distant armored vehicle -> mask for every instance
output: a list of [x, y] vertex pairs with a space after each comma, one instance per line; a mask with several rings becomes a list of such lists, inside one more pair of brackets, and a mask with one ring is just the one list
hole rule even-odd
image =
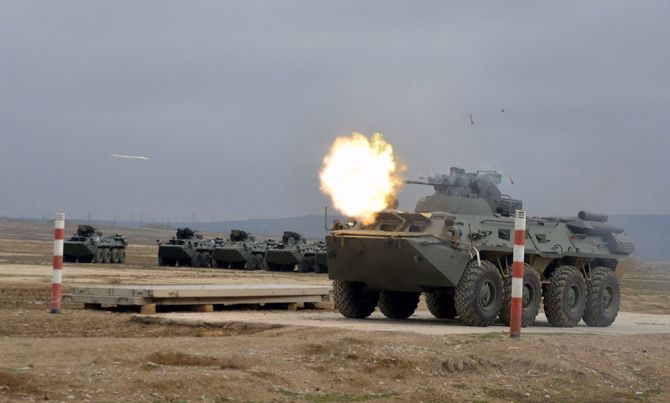
[[285, 231], [281, 242], [270, 246], [267, 251], [265, 257], [265, 266], [268, 271], [294, 271], [295, 267], [298, 266], [298, 271], [303, 272], [307, 272], [314, 271], [314, 266], [316, 249], [309, 245], [301, 234], [291, 231]]
[[[335, 231], [326, 238], [328, 257], [329, 275], [334, 281], [334, 300], [336, 308], [346, 317], [365, 318], [377, 308], [388, 318], [408, 318], [415, 310], [421, 293], [425, 293], [428, 309], [438, 318], [459, 318], [463, 323], [473, 326], [487, 326], [499, 319], [507, 325], [510, 319], [511, 280], [514, 234], [514, 211], [522, 208], [522, 202], [502, 194], [498, 187], [502, 177], [494, 172], [467, 172], [453, 167], [449, 175], [440, 175], [421, 181], [407, 182], [434, 186], [435, 193], [419, 200], [414, 212], [387, 210], [378, 212], [373, 223]], [[525, 245], [525, 262], [523, 288], [522, 325], [533, 325], [543, 296], [545, 313], [551, 325], [562, 327], [575, 326], [582, 318], [588, 326], [608, 326], [616, 319], [620, 302], [619, 278], [632, 261], [633, 241], [619, 228], [607, 222], [607, 215], [582, 211], [575, 217], [528, 218]]]
[[246, 268], [251, 270], [262, 269], [265, 254], [268, 248], [268, 242], [257, 242], [253, 235], [241, 230], [232, 230], [228, 240], [222, 242], [215, 247], [212, 255], [212, 267], [239, 269]]
[[215, 240], [204, 240], [202, 235], [195, 232], [189, 228], [182, 228], [177, 229], [176, 236], [165, 243], [159, 243], [158, 262], [160, 266], [182, 266], [209, 267], [211, 260], [211, 255], [215, 245]]
[[93, 263], [125, 263], [126, 257], [126, 253], [125, 249], [127, 242], [123, 236], [116, 234], [113, 236], [103, 236], [101, 232], [97, 231], [95, 227], [88, 225], [79, 225], [76, 233], [64, 242], [64, 247], [63, 258], [65, 262]]

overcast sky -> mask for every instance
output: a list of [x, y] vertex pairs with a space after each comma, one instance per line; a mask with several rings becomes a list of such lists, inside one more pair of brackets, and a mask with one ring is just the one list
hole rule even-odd
[[[221, 220], [318, 214], [329, 200], [319, 192], [318, 169], [331, 141], [340, 134], [382, 132], [395, 148], [410, 177], [446, 172], [452, 164], [469, 169], [496, 169], [513, 175], [515, 185], [506, 184], [503, 191], [522, 199], [531, 214], [574, 214], [580, 209], [617, 213], [670, 213], [670, 1], [511, 2], [379, 1], [222, 1], [34, 2], [22, 0], [0, 2], [0, 215], [45, 216], [63, 210], [71, 217], [174, 220]], [[413, 209], [416, 199], [430, 190], [416, 186], [402, 190], [400, 208]], [[110, 152], [150, 156], [150, 161], [113, 159]]]

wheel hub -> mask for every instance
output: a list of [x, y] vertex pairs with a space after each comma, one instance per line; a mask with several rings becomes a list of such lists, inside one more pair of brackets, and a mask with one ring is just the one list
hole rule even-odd
[[578, 305], [580, 294], [579, 288], [575, 285], [572, 285], [568, 290], [566, 296], [566, 300], [567, 306], [570, 311], [573, 311]]
[[608, 286], [603, 289], [602, 298], [602, 306], [605, 310], [609, 308], [612, 302], [612, 297], [614, 292], [612, 288], [613, 287]]
[[489, 307], [495, 300], [495, 286], [489, 279], [482, 284], [482, 286], [480, 289], [480, 303], [481, 307], [485, 309]]

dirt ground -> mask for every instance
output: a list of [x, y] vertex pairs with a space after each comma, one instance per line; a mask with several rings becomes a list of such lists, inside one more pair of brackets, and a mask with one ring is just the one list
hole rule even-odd
[[[48, 314], [51, 244], [47, 237], [31, 237], [14, 223], [11, 232], [0, 222], [0, 308], [0, 401], [270, 401], [670, 401], [669, 334], [604, 336], [592, 334], [567, 335], [525, 333], [521, 340], [510, 341], [499, 329], [486, 333], [466, 335], [433, 335], [391, 331], [365, 332], [348, 329], [293, 326], [288, 312], [286, 324], [274, 324], [231, 321], [199, 326], [140, 321], [130, 312], [84, 310], [80, 304], [64, 305], [62, 315]], [[247, 272], [209, 269], [166, 269], [155, 266], [156, 246], [151, 244], [153, 233], [143, 243], [129, 247], [127, 265], [67, 265], [64, 276], [66, 287], [80, 284], [266, 283], [329, 284], [326, 275]], [[670, 314], [670, 262], [638, 262], [623, 278], [622, 311]], [[312, 314], [333, 311], [327, 304]]]

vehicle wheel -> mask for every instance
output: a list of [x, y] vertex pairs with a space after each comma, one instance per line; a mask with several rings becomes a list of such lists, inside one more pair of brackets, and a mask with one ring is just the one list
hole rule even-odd
[[[521, 323], [522, 327], [533, 326], [540, 307], [542, 289], [540, 277], [539, 273], [530, 265], [525, 262], [524, 266], [522, 304], [522, 318]], [[511, 309], [511, 300], [512, 276], [505, 276], [503, 279], [503, 301], [500, 313], [500, 321], [508, 327], [510, 323]]]
[[469, 326], [488, 326], [492, 324], [498, 316], [502, 302], [502, 294], [503, 290], [502, 277], [494, 264], [485, 260], [481, 260], [481, 267], [476, 260], [468, 263], [456, 289], [455, 296], [455, 305], [457, 313], [463, 323]]
[[246, 263], [245, 268], [248, 270], [257, 270], [262, 268], [263, 257], [259, 254], [255, 254], [250, 257], [250, 258]]
[[103, 259], [102, 263], [110, 263], [111, 257], [111, 253], [109, 249], [108, 248], [104, 248], [103, 251]]
[[586, 284], [584, 278], [581, 273], [575, 266], [565, 265], [557, 268], [553, 273], [544, 295], [544, 307], [545, 313], [550, 324], [555, 327], [571, 327], [577, 325], [584, 313], [586, 301]]
[[324, 264], [318, 264], [314, 267], [316, 267], [315, 272], [318, 273], [328, 273], [328, 266]]
[[375, 309], [379, 298], [379, 293], [368, 289], [365, 284], [357, 282], [349, 282], [334, 280], [333, 285], [333, 297], [335, 308], [344, 316], [348, 318], [357, 318], [361, 319], [370, 316]]
[[315, 264], [313, 256], [304, 256], [302, 260], [298, 266], [298, 271], [302, 273], [314, 272], [314, 268]]
[[203, 267], [203, 264], [202, 260], [203, 260], [201, 252], [195, 252], [193, 257], [192, 259], [192, 263], [193, 267]]
[[403, 292], [385, 291], [379, 292], [378, 306], [380, 310], [387, 318], [396, 319], [406, 319], [414, 313], [418, 305], [420, 293]]
[[455, 296], [452, 294], [448, 294], [445, 292], [431, 292], [425, 294], [426, 302], [428, 308], [432, 315], [441, 319], [452, 319], [456, 318], [457, 314], [455, 306]]
[[102, 248], [98, 248], [95, 253], [93, 262], [96, 263], [104, 263], [104, 251]]
[[620, 287], [618, 281], [610, 269], [606, 267], [598, 267], [590, 271], [590, 279], [586, 281], [587, 289], [587, 297], [585, 311], [583, 318], [584, 322], [589, 326], [600, 327], [606, 327], [611, 325], [617, 317], [620, 303]]
[[161, 266], [167, 266], [168, 264], [168, 259], [166, 259], [159, 257], [158, 260], [158, 265]]
[[121, 249], [123, 250], [120, 250], [119, 261], [120, 264], [125, 264], [126, 260], [126, 253], [125, 249]]
[[119, 263], [120, 256], [120, 252], [119, 249], [115, 248], [112, 248], [110, 252], [110, 263], [117, 264]]

